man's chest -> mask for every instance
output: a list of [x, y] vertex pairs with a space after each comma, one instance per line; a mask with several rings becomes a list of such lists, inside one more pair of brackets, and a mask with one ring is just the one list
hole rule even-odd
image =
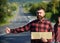
[[32, 23], [31, 28], [30, 26], [31, 31], [40, 32], [47, 32], [49, 28], [49, 24], [47, 23], [42, 23], [38, 22], [40, 23], [36, 22], [38, 23]]

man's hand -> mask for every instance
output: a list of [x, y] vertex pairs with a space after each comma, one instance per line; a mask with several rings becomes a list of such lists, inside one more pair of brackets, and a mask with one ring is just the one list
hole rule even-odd
[[48, 42], [47, 39], [43, 38], [40, 39], [44, 42]]
[[10, 28], [6, 27], [6, 30], [5, 30], [8, 35], [10, 32]]

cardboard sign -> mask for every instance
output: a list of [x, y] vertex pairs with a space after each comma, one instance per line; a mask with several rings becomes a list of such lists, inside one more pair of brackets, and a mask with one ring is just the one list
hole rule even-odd
[[39, 39], [43, 38], [48, 39], [52, 39], [52, 32], [31, 32], [31, 39]]

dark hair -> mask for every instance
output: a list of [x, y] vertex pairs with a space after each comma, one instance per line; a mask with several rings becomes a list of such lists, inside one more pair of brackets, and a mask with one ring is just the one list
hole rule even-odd
[[57, 16], [57, 18], [55, 26], [56, 28], [59, 22], [58, 19], [60, 16]]
[[55, 40], [57, 35], [56, 34], [58, 29], [57, 29], [59, 21], [58, 22], [58, 17], [60, 17], [60, 16], [58, 16], [56, 22], [56, 24], [54, 26], [55, 38]]
[[57, 23], [59, 23], [58, 19], [60, 16], [57, 16], [56, 24]]
[[41, 7], [38, 7], [36, 11], [43, 9], [45, 12], [45, 9]]

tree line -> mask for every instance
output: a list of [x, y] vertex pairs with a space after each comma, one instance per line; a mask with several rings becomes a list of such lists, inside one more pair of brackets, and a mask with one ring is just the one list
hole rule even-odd
[[8, 23], [11, 17], [13, 17], [14, 13], [13, 15], [12, 12], [17, 10], [17, 4], [15, 3], [9, 3], [8, 0], [0, 0], [0, 26]]
[[52, 0], [49, 2], [45, 2], [35, 3], [31, 3], [27, 4], [24, 6], [29, 12], [30, 13], [35, 16], [36, 16], [36, 11], [38, 7], [40, 7], [44, 8], [46, 12], [46, 16], [44, 16], [50, 20], [50, 21], [55, 22], [56, 19], [57, 21], [57, 17], [60, 16], [59, 11], [60, 13], [60, 0]]

